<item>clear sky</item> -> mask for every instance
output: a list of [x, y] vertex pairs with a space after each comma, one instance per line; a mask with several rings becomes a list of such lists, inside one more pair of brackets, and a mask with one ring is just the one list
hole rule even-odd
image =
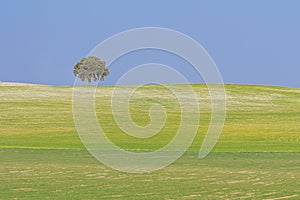
[[[0, 81], [10, 81], [36, 83], [55, 85], [72, 85], [74, 81], [72, 71], [74, 64], [89, 53], [97, 44], [116, 33], [134, 28], [151, 26], [168, 28], [176, 30], [186, 34], [200, 43], [209, 53], [219, 68], [225, 83], [267, 84], [294, 87], [300, 87], [300, 1], [296, 0], [250, 0], [246, 1], [234, 0], [219, 1], [211, 0], [204, 1], [198, 0], [181, 1], [177, 0], [108, 0], [104, 1], [98, 0], [83, 0], [79, 1], [73, 0], [0, 0], [0, 54], [1, 58], [0, 71]], [[167, 55], [164, 59], [173, 59]], [[144, 56], [139, 56], [140, 61]], [[146, 59], [147, 62], [152, 60]]]

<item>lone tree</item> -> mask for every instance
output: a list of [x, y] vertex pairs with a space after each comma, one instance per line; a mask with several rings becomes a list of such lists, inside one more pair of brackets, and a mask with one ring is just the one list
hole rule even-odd
[[73, 71], [74, 75], [81, 79], [82, 81], [86, 81], [87, 80], [89, 85], [91, 85], [92, 80], [95, 81], [99, 80], [102, 81], [104, 80], [104, 77], [109, 75], [109, 73], [108, 68], [104, 65], [106, 65], [105, 61], [103, 61], [99, 58], [95, 56], [89, 56], [84, 58], [75, 65]]

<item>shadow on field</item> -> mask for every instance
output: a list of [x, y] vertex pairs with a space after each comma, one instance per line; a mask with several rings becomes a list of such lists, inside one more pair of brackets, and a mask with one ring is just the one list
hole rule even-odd
[[300, 177], [300, 153], [212, 153], [206, 158], [202, 160], [198, 159], [196, 152], [187, 152], [184, 156], [168, 167], [153, 173], [143, 174], [132, 174], [115, 171], [103, 165], [96, 160], [85, 150], [52, 150], [30, 149], [0, 149], [1, 164], [1, 187], [0, 191], [2, 199], [11, 199], [15, 198], [30, 199], [49, 198], [60, 199], [64, 198], [73, 199], [102, 199], [108, 198], [137, 199], [202, 198], [228, 198], [232, 199], [237, 198], [265, 199], [278, 197], [299, 198], [300, 191], [298, 185]]

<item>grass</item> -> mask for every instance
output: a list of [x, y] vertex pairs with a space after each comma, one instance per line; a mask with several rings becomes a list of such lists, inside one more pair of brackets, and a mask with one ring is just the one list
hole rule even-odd
[[[145, 174], [131, 174], [115, 171], [103, 165], [93, 158], [85, 149], [80, 140], [74, 127], [72, 108], [72, 87], [18, 86], [10, 87], [5, 85], [0, 88], [0, 199], [154, 199], [271, 199], [282, 198], [299, 199], [300, 159], [300, 89], [264, 86], [236, 85], [226, 85], [227, 97], [227, 116], [222, 134], [212, 153], [206, 159], [198, 160], [197, 155], [208, 127], [210, 116], [210, 105], [208, 89], [203, 85], [193, 85], [194, 90], [198, 92], [201, 112], [201, 121], [197, 135], [193, 143], [184, 156], [168, 167], [153, 173]], [[125, 134], [117, 127], [111, 112], [111, 87], [99, 87], [96, 96], [96, 108], [97, 116], [102, 127], [108, 137], [121, 148], [131, 151], [143, 150], [152, 151], [160, 148], [170, 141], [178, 127], [180, 116], [178, 102], [170, 92], [161, 86], [149, 85], [137, 90], [130, 100], [130, 111], [135, 122], [140, 125], [145, 125], [150, 122], [148, 115], [149, 106], [153, 103], [161, 103], [167, 110], [168, 120], [161, 132], [157, 135], [148, 139], [136, 139]]]

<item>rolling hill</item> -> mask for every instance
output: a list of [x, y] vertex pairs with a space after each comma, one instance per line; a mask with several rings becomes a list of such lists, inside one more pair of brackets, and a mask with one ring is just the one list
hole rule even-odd
[[[85, 149], [79, 138], [74, 125], [72, 109], [72, 87], [62, 87], [31, 85], [5, 84], [0, 85], [0, 179], [1, 183], [0, 190], [1, 199], [35, 199], [46, 198], [63, 199], [67, 198], [76, 199], [115, 198], [138, 199], [155, 199], [159, 198], [168, 199], [180, 198], [195, 199], [228, 198], [232, 199], [239, 198], [264, 199], [277, 198], [299, 198], [300, 191], [297, 183], [300, 178], [300, 89], [269, 86], [241, 85], [225, 85], [227, 95], [226, 120], [221, 136], [212, 152], [207, 158], [200, 160], [197, 155], [210, 122], [211, 106], [209, 93], [205, 85], [197, 84], [192, 86], [199, 96], [200, 113], [201, 119], [196, 138], [184, 156], [168, 167], [153, 173], [141, 175], [131, 174], [115, 171], [103, 165], [92, 157]], [[130, 100], [130, 111], [132, 119], [140, 126], [144, 126], [151, 122], [148, 114], [150, 106], [154, 103], [161, 104], [167, 111], [167, 122], [159, 134], [148, 139], [134, 138], [125, 134], [119, 128], [115, 122], [111, 109], [111, 95], [114, 88], [108, 86], [98, 87], [95, 97], [97, 117], [107, 137], [121, 148], [130, 151], [153, 151], [161, 148], [173, 138], [180, 121], [180, 107], [175, 97], [165, 87], [157, 85], [147, 85], [137, 90]], [[128, 90], [130, 86], [122, 88]]]

